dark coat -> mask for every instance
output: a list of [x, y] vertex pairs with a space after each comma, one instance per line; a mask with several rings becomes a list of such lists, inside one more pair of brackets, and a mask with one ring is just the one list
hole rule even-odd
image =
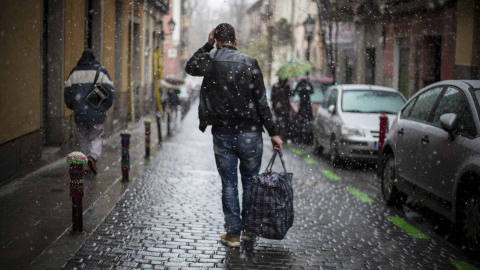
[[99, 63], [92, 59], [80, 59], [76, 66], [71, 72], [67, 80], [64, 92], [64, 98], [66, 107], [74, 111], [74, 119], [76, 124], [101, 124], [105, 122], [107, 110], [112, 106], [114, 99], [114, 91], [112, 82], [106, 69], [102, 67], [100, 70], [97, 83], [102, 83], [105, 88], [109, 91], [109, 95], [101, 104], [97, 109], [89, 105], [86, 100], [86, 95], [92, 90], [93, 84]]
[[272, 87], [272, 95], [271, 99], [272, 103], [272, 107], [274, 112], [277, 117], [285, 117], [289, 115], [290, 109], [290, 101], [289, 99], [292, 94], [290, 87], [288, 84], [288, 81], [284, 80], [286, 81], [280, 82], [279, 82]]
[[313, 117], [312, 105], [311, 103], [310, 96], [314, 91], [313, 87], [310, 82], [304, 79], [302, 79], [297, 86], [295, 90], [295, 92], [299, 95], [300, 99], [300, 103], [298, 112], [297, 116], [297, 120], [301, 122], [308, 122], [312, 121]]
[[208, 125], [263, 125], [267, 130], [270, 136], [277, 135], [275, 124], [272, 118], [272, 114], [268, 105], [266, 96], [266, 92], [261, 71], [256, 60], [249, 56], [240, 52], [234, 47], [225, 45], [215, 52], [209, 53], [214, 47], [207, 42], [203, 47], [198, 50], [186, 64], [186, 72], [193, 76], [204, 76], [200, 94], [199, 114], [200, 124], [200, 130], [204, 131]]

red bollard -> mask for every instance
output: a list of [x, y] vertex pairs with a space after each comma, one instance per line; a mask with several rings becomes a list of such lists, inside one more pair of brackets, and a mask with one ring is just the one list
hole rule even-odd
[[79, 152], [71, 152], [67, 157], [67, 161], [70, 165], [70, 195], [72, 198], [72, 232], [75, 234], [79, 234], [83, 233], [83, 214], [82, 199], [84, 196], [84, 189], [83, 184], [84, 170], [83, 165], [88, 163], [87, 157], [83, 153]]
[[379, 118], [380, 120], [379, 139], [378, 144], [378, 148], [380, 151], [383, 147], [386, 135], [388, 132], [389, 126], [389, 122], [388, 117], [386, 114], [382, 114]]

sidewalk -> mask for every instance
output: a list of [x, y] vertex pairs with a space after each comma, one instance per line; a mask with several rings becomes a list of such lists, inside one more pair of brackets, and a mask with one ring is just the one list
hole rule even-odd
[[[159, 148], [158, 130], [154, 116], [152, 115], [129, 127], [127, 131], [131, 133], [130, 146], [131, 168], [129, 175], [130, 182], [122, 182], [122, 176], [120, 164], [121, 156], [121, 141], [120, 132], [104, 139], [104, 151], [97, 165], [99, 172], [98, 176], [88, 175], [84, 180], [85, 196], [83, 200], [83, 223], [84, 235], [71, 235], [72, 210], [71, 201], [69, 194], [69, 167], [66, 161], [66, 156], [29, 174], [0, 187], [0, 245], [0, 266], [4, 269], [23, 269], [33, 265], [47, 269], [58, 269], [65, 264], [69, 257], [74, 254], [95, 230], [123, 195], [130, 185], [136, 181], [138, 176], [149, 162], [145, 157], [145, 133], [144, 120], [148, 119], [152, 120], [151, 129], [151, 156], [154, 157]], [[166, 123], [162, 123], [162, 137], [164, 142], [167, 134]]]

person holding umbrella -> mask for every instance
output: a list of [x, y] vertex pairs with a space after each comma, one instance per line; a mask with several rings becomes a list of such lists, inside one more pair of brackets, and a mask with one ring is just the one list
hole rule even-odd
[[298, 84], [294, 92], [299, 95], [300, 99], [300, 103], [298, 112], [295, 121], [298, 125], [300, 132], [300, 142], [307, 144], [311, 144], [313, 138], [312, 119], [313, 121], [312, 103], [311, 105], [310, 95], [313, 94], [313, 87], [309, 81], [310, 80], [303, 78]]
[[279, 128], [279, 133], [283, 139], [293, 139], [293, 132], [291, 124], [290, 109], [289, 97], [293, 95], [290, 87], [288, 83], [288, 79], [286, 77], [285, 79], [279, 78], [278, 82], [272, 87], [272, 94], [271, 98], [272, 102], [272, 108], [278, 124]]
[[[300, 142], [310, 144], [313, 138], [313, 131], [311, 125], [313, 119], [312, 106], [310, 99], [310, 96], [313, 92], [313, 87], [307, 79], [302, 79], [297, 86], [293, 94], [298, 94], [300, 98], [300, 104], [298, 113], [296, 116], [295, 122], [299, 128], [297, 130], [300, 138], [297, 138]], [[286, 63], [278, 69], [277, 76], [281, 79], [295, 78], [309, 73], [313, 67], [310, 62], [302, 59], [294, 59]], [[293, 126], [289, 133], [294, 134]], [[272, 89], [272, 103], [273, 101], [273, 87]], [[275, 102], [273, 106], [275, 111]]]

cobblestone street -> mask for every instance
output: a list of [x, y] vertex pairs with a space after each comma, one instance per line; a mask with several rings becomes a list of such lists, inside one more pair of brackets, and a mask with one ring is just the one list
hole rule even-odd
[[[210, 128], [203, 134], [198, 129], [198, 121], [195, 107], [193, 107], [174, 136], [165, 141], [139, 178], [129, 189], [104, 221], [66, 265], [65, 269], [286, 269], [455, 269], [455, 262], [464, 262], [478, 268], [480, 264], [463, 254], [460, 249], [425, 227], [419, 228], [429, 239], [414, 238], [393, 224], [387, 217], [406, 217], [402, 211], [387, 207], [374, 189], [362, 191], [376, 200], [372, 203], [364, 202], [348, 193], [347, 188], [355, 185], [355, 181], [335, 181], [321, 173], [324, 165], [307, 163], [288, 146], [284, 150], [287, 170], [293, 172], [293, 181], [295, 196], [295, 222], [284, 240], [257, 239], [252, 245], [243, 243], [239, 249], [227, 248], [219, 242], [220, 235], [224, 232], [220, 193], [221, 182], [215, 167]], [[263, 171], [272, 153], [270, 139], [264, 133]], [[274, 165], [274, 170], [280, 170], [281, 166], [279, 162]]]

